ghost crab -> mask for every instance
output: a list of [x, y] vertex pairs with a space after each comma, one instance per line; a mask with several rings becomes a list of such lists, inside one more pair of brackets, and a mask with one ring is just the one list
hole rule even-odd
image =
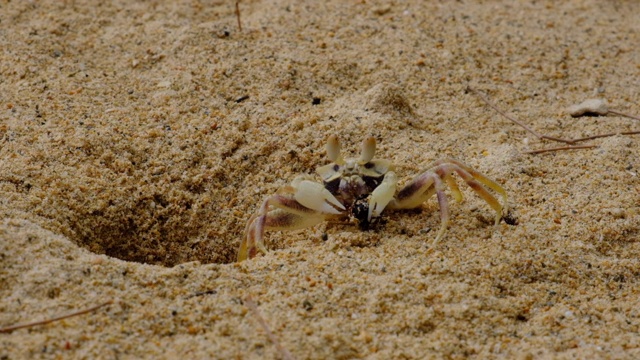
[[[238, 252], [238, 261], [255, 257], [258, 251], [267, 252], [263, 238], [265, 230], [292, 230], [310, 227], [328, 219], [347, 218], [359, 224], [364, 229], [386, 209], [411, 209], [419, 206], [435, 194], [439, 203], [441, 224], [431, 248], [444, 236], [449, 220], [449, 203], [444, 191], [447, 184], [457, 202], [462, 201], [462, 194], [452, 176], [455, 172], [465, 181], [467, 185], [491, 206], [496, 213], [495, 225], [501, 220], [503, 211], [508, 212], [507, 194], [502, 186], [470, 167], [454, 159], [442, 159], [435, 162], [426, 170], [407, 183], [403, 188], [396, 192], [398, 179], [391, 161], [383, 159], [373, 159], [377, 145], [373, 137], [365, 138], [359, 159], [342, 157], [339, 141], [335, 135], [329, 138], [326, 149], [330, 164], [319, 167], [316, 171], [322, 179], [322, 183], [314, 182], [310, 175], [300, 175], [278, 193], [269, 197], [265, 200], [257, 213], [250, 217], [245, 228], [245, 234]], [[486, 187], [501, 195], [503, 200], [503, 205], [488, 191]]]

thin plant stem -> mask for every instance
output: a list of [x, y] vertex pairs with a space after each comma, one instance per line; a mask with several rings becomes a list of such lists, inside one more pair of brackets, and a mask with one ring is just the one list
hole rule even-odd
[[239, 5], [240, 1], [236, 1], [235, 4], [235, 10], [237, 21], [238, 27], [240, 32], [242, 32], [242, 26], [241, 22]]
[[[544, 139], [552, 141], [561, 142], [569, 145], [573, 145], [580, 142], [601, 138], [610, 137], [618, 135], [635, 135], [640, 134], [640, 130], [634, 131], [619, 132], [594, 135], [582, 138], [574, 139], [567, 139], [550, 136], [539, 133], [519, 120], [507, 114], [490, 101], [486, 95], [468, 85], [467, 90], [475, 94], [487, 105], [505, 118], [518, 125], [542, 141]], [[597, 145], [582, 145], [580, 146], [566, 146], [551, 148], [527, 151], [524, 153], [535, 154], [554, 151], [578, 149], [583, 149], [597, 147]], [[617, 115], [634, 119], [640, 120], [640, 118], [612, 110], [608, 110], [608, 112]]]
[[579, 145], [575, 146], [564, 146], [552, 148], [539, 149], [535, 150], [525, 151], [525, 153], [532, 154], [538, 154], [547, 152], [560, 151], [566, 150], [583, 149], [594, 148], [598, 146], [596, 145]]
[[48, 319], [29, 323], [10, 326], [8, 327], [0, 328], [0, 333], [9, 333], [15, 330], [32, 327], [48, 324], [57, 321], [85, 314], [96, 310], [102, 307], [112, 304], [114, 300], [110, 300], [103, 303], [86, 309], [69, 314]]
[[261, 315], [258, 309], [256, 304], [249, 295], [245, 300], [245, 304], [249, 309], [255, 317], [263, 329], [266, 333], [269, 340], [273, 343], [283, 359], [288, 360], [294, 360], [294, 358], [280, 343], [276, 337], [272, 332], [267, 324], [265, 320]]

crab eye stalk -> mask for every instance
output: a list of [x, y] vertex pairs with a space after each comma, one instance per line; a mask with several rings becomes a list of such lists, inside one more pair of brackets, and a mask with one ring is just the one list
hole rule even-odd
[[371, 161], [373, 158], [375, 154], [376, 147], [376, 143], [375, 138], [371, 137], [368, 137], [363, 141], [361, 154], [358, 163], [362, 165], [367, 163]]
[[326, 147], [327, 154], [331, 162], [335, 163], [342, 166], [345, 162], [341, 155], [341, 151], [339, 141], [335, 135], [331, 135], [328, 140]]

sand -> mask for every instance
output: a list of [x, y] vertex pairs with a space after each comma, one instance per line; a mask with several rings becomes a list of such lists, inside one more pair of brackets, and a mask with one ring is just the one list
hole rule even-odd
[[[47, 319], [112, 301], [93, 312], [40, 326], [0, 333], [0, 359], [284, 358], [258, 320], [297, 359], [550, 358], [640, 358], [640, 184], [638, 180], [640, 136], [619, 133], [640, 130], [640, 121], [614, 115], [572, 118], [565, 109], [591, 98], [604, 99], [612, 110], [640, 116], [639, 3], [630, 1], [457, 1], [252, 1], [240, 2], [242, 31], [238, 27], [234, 2], [3, 1], [0, 8], [0, 327]], [[446, 237], [436, 247], [430, 246], [439, 225], [438, 205], [433, 198], [417, 210], [387, 212], [381, 225], [366, 233], [346, 224], [324, 223], [309, 229], [267, 233], [269, 254], [239, 264], [233, 263], [247, 221], [264, 199], [300, 175], [327, 163], [324, 146], [331, 133], [339, 137], [346, 153], [356, 157], [364, 137], [373, 136], [378, 140], [377, 156], [394, 161], [402, 185], [438, 158], [455, 157], [502, 184], [509, 194], [509, 220], [494, 227], [492, 209], [459, 180], [466, 201], [451, 201], [451, 223]], [[619, 134], [580, 143], [594, 147], [534, 154], [528, 151], [565, 145], [540, 139], [497, 113], [469, 88], [479, 91], [506, 112], [542, 134], [572, 139], [608, 133]], [[249, 308], [253, 298], [260, 316]]]

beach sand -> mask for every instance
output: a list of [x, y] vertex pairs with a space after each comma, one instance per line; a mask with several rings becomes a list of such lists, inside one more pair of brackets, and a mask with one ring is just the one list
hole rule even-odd
[[[241, 1], [239, 29], [234, 2], [88, 1], [4, 1], [0, 3], [0, 260], [0, 327], [48, 319], [111, 302], [89, 313], [46, 324], [0, 334], [0, 359], [97, 359], [173, 358], [260, 359], [285, 358], [287, 351], [297, 359], [552, 358], [640, 358], [640, 159], [640, 136], [621, 133], [640, 130], [640, 121], [616, 115], [571, 118], [565, 109], [590, 98], [604, 99], [612, 110], [638, 116], [640, 95], [640, 3], [629, 1], [426, 1]], [[324, 145], [331, 134], [338, 135], [346, 155], [357, 156], [363, 139], [373, 135], [378, 143], [377, 156], [394, 161], [401, 186], [443, 156], [461, 160], [504, 186], [510, 199], [507, 220], [494, 227], [492, 209], [457, 177], [466, 199], [458, 204], [450, 196], [451, 220], [445, 239], [431, 247], [440, 222], [437, 202], [432, 198], [417, 210], [384, 212], [383, 223], [368, 232], [349, 225], [326, 222], [309, 229], [266, 233], [269, 254], [234, 264], [246, 222], [266, 198], [295, 178], [328, 162]], [[533, 154], [529, 151], [567, 145], [539, 138], [492, 109], [481, 96], [542, 135], [571, 139], [611, 133], [619, 134], [578, 143], [594, 147]], [[286, 351], [280, 350], [269, 338], [269, 331]]]

